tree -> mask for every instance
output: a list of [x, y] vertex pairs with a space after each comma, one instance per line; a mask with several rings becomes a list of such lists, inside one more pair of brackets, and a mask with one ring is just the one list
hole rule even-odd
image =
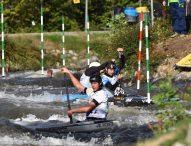
[[[5, 32], [13, 33], [18, 32], [40, 32], [40, 11], [41, 1], [43, 5], [44, 9], [44, 31], [61, 31], [61, 18], [63, 14], [65, 21], [65, 30], [75, 31], [76, 30], [84, 30], [85, 23], [84, 18], [85, 20], [85, 0], [81, 0], [80, 4], [73, 4], [73, 0], [66, 0], [62, 1], [58, 0], [54, 0], [48, 1], [44, 0], [4, 0], [5, 28]], [[108, 19], [112, 17], [112, 8], [119, 6], [125, 7], [134, 5], [138, 5], [137, 0], [120, 0], [122, 1], [114, 0], [89, 0], [88, 8], [90, 20], [90, 30], [100, 30], [101, 27], [105, 27]], [[32, 25], [32, 22], [35, 22], [35, 25]]]

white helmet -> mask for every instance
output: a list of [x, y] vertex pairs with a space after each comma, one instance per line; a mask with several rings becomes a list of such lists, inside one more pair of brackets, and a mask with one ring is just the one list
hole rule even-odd
[[90, 62], [89, 68], [92, 67], [97, 67], [101, 65], [99, 62], [92, 62], [91, 64]]

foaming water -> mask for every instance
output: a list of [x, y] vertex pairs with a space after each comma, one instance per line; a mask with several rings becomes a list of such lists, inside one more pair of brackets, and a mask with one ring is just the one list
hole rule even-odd
[[[110, 105], [108, 119], [116, 120], [120, 122], [120, 127], [114, 130], [110, 129], [98, 132], [85, 133], [71, 133], [67, 134], [51, 133], [40, 133], [35, 131], [34, 129], [40, 127], [50, 127], [54, 125], [62, 125], [69, 122], [69, 119], [67, 115], [67, 98], [65, 90], [66, 88], [62, 86], [64, 79], [50, 79], [40, 78], [34, 79], [37, 77], [33, 72], [22, 74], [25, 78], [15, 78], [11, 75], [8, 80], [4, 79], [3, 83], [0, 83], [1, 86], [0, 93], [0, 145], [52, 145], [71, 145], [79, 146], [110, 145], [118, 145], [125, 144], [123, 145], [134, 144], [138, 140], [152, 137], [153, 135], [152, 131], [148, 128], [147, 124], [151, 121], [155, 121], [153, 111], [146, 107], [121, 107], [114, 105]], [[69, 95], [71, 107], [75, 108], [85, 104], [89, 101], [87, 95], [79, 94], [73, 87], [69, 87]], [[72, 117], [74, 121], [78, 120], [81, 121], [85, 119], [85, 114], [77, 114]], [[19, 77], [19, 74], [15, 75], [15, 77]]]
[[[128, 145], [133, 143], [140, 139], [148, 138], [153, 136], [152, 131], [149, 130], [146, 124], [151, 120], [153, 122], [153, 114], [149, 110], [141, 109], [134, 107], [119, 107], [115, 105], [110, 105], [110, 109], [108, 117], [110, 119], [114, 119], [119, 121], [121, 125], [119, 129], [105, 131], [99, 132], [86, 133], [66, 134], [68, 135], [60, 134], [53, 134], [51, 133], [41, 134], [31, 131], [38, 127], [50, 127], [53, 125], [61, 125], [69, 122], [69, 118], [67, 116], [67, 104], [63, 102], [42, 102], [35, 99], [33, 103], [31, 100], [32, 96], [30, 100], [25, 97], [17, 97], [14, 95], [7, 95], [3, 93], [0, 95], [5, 95], [3, 99], [1, 96], [0, 100], [6, 100], [5, 102], [11, 101], [16, 107], [12, 106], [8, 106], [8, 110], [7, 113], [3, 114], [4, 119], [0, 119], [0, 144], [5, 145], [87, 145], [91, 146], [96, 145], [114, 145], [124, 143]], [[77, 115], [74, 115], [73, 119], [81, 121], [85, 119], [85, 114], [81, 114]], [[72, 102], [72, 107], [77, 107], [81, 105], [85, 101]], [[26, 105], [30, 103], [30, 106]], [[13, 108], [11, 111], [11, 107]], [[9, 131], [11, 132], [4, 132]]]
[[109, 110], [109, 114], [108, 116], [112, 118], [120, 121], [124, 123], [128, 123], [130, 125], [135, 125], [135, 124], [140, 126], [141, 125], [148, 123], [152, 121], [156, 121], [157, 120], [155, 116], [154, 115], [155, 110], [151, 110], [147, 107], [141, 107], [141, 108], [137, 106], [129, 107], [120, 107], [116, 105], [111, 105]]
[[21, 135], [17, 138], [9, 136], [6, 136], [0, 137], [1, 145], [41, 145], [52, 146], [56, 145], [65, 146], [69, 146], [73, 145], [78, 146], [87, 146], [102, 145], [113, 145], [113, 143], [111, 137], [106, 138], [105, 140], [100, 143], [99, 140], [99, 138], [92, 138], [89, 142], [85, 142], [78, 140], [76, 140], [74, 136], [69, 136], [69, 135], [64, 138], [65, 137], [61, 138], [47, 137], [42, 136], [41, 138], [36, 139], [32, 138], [26, 134], [22, 134], [24, 135]]
[[[31, 134], [30, 132], [26, 132], [28, 128], [32, 130], [32, 129], [43, 126], [43, 127], [47, 127], [55, 125], [64, 124], [61, 122], [69, 122], [68, 117], [61, 115], [53, 115], [47, 119], [40, 119], [38, 118], [34, 115], [30, 114], [25, 117], [14, 119], [10, 119], [8, 123], [7, 121], [2, 122], [3, 120], [4, 119], [0, 119], [0, 125], [4, 124], [3, 123], [7, 126], [15, 127], [10, 131], [12, 132], [8, 133], [4, 136], [2, 136], [2, 132], [1, 130], [0, 143], [2, 145], [80, 145], [78, 146], [85, 145], [113, 145], [113, 141], [110, 135], [106, 134], [105, 136], [100, 138], [101, 133], [97, 133], [97, 136], [95, 133], [89, 134], [84, 133], [75, 135], [71, 134], [61, 134], [63, 135], [57, 134], [44, 134], [46, 135], [35, 133], [37, 134]], [[84, 116], [78, 116], [75, 118], [82, 120], [84, 120]], [[16, 129], [20, 129], [21, 132], [16, 131]], [[13, 131], [18, 133], [12, 133], [14, 132]], [[46, 123], [47, 125], [43, 124]], [[54, 121], [52, 122], [49, 121]]]

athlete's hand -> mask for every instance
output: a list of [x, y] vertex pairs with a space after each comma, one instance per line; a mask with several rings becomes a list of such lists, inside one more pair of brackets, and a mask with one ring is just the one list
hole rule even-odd
[[73, 112], [70, 110], [68, 112], [67, 111], [68, 117], [72, 117]]
[[162, 5], [165, 6], [166, 6], [166, 1], [164, 0], [163, 1]]
[[123, 76], [120, 74], [116, 76], [118, 77], [117, 78], [118, 80], [122, 79]]
[[115, 59], [113, 58], [110, 60], [114, 63], [115, 63]]
[[89, 97], [90, 96], [94, 93], [93, 88], [88, 88], [86, 89], [86, 93]]
[[66, 67], [62, 67], [64, 68], [61, 68], [61, 72], [64, 73], [70, 73], [70, 72]]
[[123, 52], [125, 50], [122, 48], [117, 48], [118, 53], [119, 52]]

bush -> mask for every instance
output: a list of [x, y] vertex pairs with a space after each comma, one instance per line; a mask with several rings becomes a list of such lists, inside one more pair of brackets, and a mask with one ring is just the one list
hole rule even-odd
[[112, 31], [110, 36], [111, 42], [110, 52], [113, 52], [113, 56], [116, 56], [116, 48], [121, 47], [125, 48], [125, 55], [128, 60], [126, 63], [127, 67], [129, 68], [133, 64], [137, 63], [138, 50], [139, 36], [139, 25], [136, 23], [131, 24], [127, 22], [127, 20], [124, 14], [121, 14], [114, 17], [108, 25], [112, 28]]
[[157, 89], [158, 92], [159, 93], [153, 96], [153, 101], [157, 106], [159, 109], [159, 111], [155, 114], [159, 117], [158, 118], [162, 120], [164, 130], [169, 130], [174, 127], [176, 126], [177, 122], [178, 122], [182, 120], [186, 117], [185, 108], [181, 103], [175, 100], [173, 100], [174, 98], [178, 99], [179, 97], [179, 95], [176, 88], [172, 86], [172, 83], [170, 78], [167, 80], [159, 82], [161, 83], [157, 86], [153, 86], [153, 89]]
[[154, 25], [151, 29], [150, 34], [150, 39], [153, 43], [154, 42], [165, 39], [166, 38], [172, 33], [170, 21], [169, 19], [165, 19], [165, 20], [161, 18], [159, 18], [157, 19], [156, 20]]
[[[131, 66], [132, 66], [136, 65], [138, 60], [139, 44], [139, 30], [140, 26], [139, 23], [128, 23], [126, 18], [125, 18], [124, 14], [122, 14], [115, 16], [108, 24], [112, 31], [110, 36], [111, 42], [110, 48], [107, 50], [110, 52], [114, 52], [110, 54], [113, 56], [116, 56], [116, 49], [117, 47], [121, 47], [125, 48], [125, 55], [128, 61], [126, 61], [126, 70], [131, 70]], [[157, 70], [157, 68], [165, 58], [167, 56], [166, 55], [153, 49], [155, 44], [160, 40], [160, 41], [166, 38], [171, 34], [170, 23], [170, 19], [165, 20], [161, 18], [157, 18], [155, 22], [153, 27], [149, 27], [149, 44], [150, 64], [150, 71], [152, 72]], [[145, 63], [146, 65], [146, 54], [145, 47], [146, 49], [145, 42], [145, 31], [144, 26], [145, 24], [143, 22], [143, 30], [142, 51], [142, 62], [141, 60], [142, 71], [146, 70]]]

